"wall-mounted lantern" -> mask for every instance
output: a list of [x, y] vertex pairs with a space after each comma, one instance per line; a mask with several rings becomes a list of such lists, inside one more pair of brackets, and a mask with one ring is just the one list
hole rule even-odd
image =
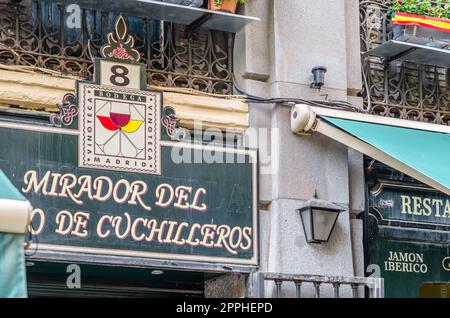
[[302, 222], [303, 228], [307, 242], [320, 244], [328, 242], [336, 223], [339, 214], [345, 210], [335, 204], [326, 201], [315, 199], [313, 199], [306, 202], [304, 207], [297, 210], [299, 212]]

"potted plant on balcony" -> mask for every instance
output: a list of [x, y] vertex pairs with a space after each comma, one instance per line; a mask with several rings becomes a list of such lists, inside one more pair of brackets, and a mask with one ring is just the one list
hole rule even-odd
[[208, 0], [209, 9], [212, 10], [219, 11], [223, 11], [231, 13], [235, 13], [237, 9], [238, 4], [242, 4], [246, 3], [246, 0]]
[[400, 37], [404, 35], [410, 36], [427, 38], [433, 41], [443, 41], [450, 43], [450, 1], [440, 0], [398, 0], [389, 8], [389, 12], [394, 32], [394, 38]]

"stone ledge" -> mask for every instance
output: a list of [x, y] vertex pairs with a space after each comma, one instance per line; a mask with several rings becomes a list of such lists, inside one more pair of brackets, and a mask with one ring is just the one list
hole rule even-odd
[[[177, 116], [181, 121], [181, 125], [188, 128], [192, 128], [194, 121], [201, 121], [204, 128], [217, 128], [223, 130], [228, 129], [238, 133], [244, 132], [249, 126], [248, 104], [243, 99], [237, 98], [222, 98], [210, 96], [206, 94], [194, 93], [174, 92], [172, 88], [170, 92], [163, 92], [163, 102], [164, 106], [172, 106], [177, 112]], [[0, 70], [0, 104], [11, 105], [16, 105], [22, 108], [37, 111], [43, 111], [50, 112], [57, 111], [57, 104], [62, 101], [63, 96], [68, 93], [73, 93], [75, 89], [75, 80], [71, 79], [39, 74], [34, 74], [23, 72], [4, 70]]]

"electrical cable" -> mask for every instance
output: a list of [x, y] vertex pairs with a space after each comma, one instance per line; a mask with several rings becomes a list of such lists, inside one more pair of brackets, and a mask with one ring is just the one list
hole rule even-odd
[[305, 104], [311, 106], [329, 108], [354, 111], [358, 112], [362, 112], [364, 111], [352, 105], [348, 102], [344, 101], [325, 101], [309, 100], [298, 98], [266, 98], [258, 96], [253, 95], [248, 93], [238, 86], [234, 73], [233, 74], [233, 82], [234, 87], [238, 92], [246, 97], [247, 102], [259, 104], [277, 104], [288, 103]]
[[[230, 73], [232, 73], [233, 85], [234, 89], [241, 94], [246, 97], [247, 102], [258, 104], [273, 104], [294, 103], [298, 104], [299, 103], [305, 104], [309, 106], [337, 109], [340, 110], [346, 110], [356, 112], [365, 112], [364, 110], [354, 106], [350, 103], [346, 101], [333, 100], [329, 101], [325, 101], [309, 100], [298, 98], [267, 98], [250, 94], [238, 86], [234, 71]], [[233, 48], [235, 41], [235, 37], [233, 34], [232, 43]]]

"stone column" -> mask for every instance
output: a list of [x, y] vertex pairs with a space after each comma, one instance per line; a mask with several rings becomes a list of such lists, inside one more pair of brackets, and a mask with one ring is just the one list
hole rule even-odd
[[[249, 136], [262, 128], [269, 130], [267, 138], [260, 135], [258, 146], [266, 152], [270, 160], [261, 164], [267, 169], [260, 175], [260, 196], [262, 208], [260, 214], [260, 271], [300, 274], [355, 276], [355, 266], [361, 274], [362, 250], [362, 224], [356, 220], [350, 221], [350, 213], [364, 209], [364, 180], [361, 155], [350, 151], [347, 147], [317, 133], [307, 136], [294, 135], [290, 129], [290, 108], [282, 105], [251, 103]], [[250, 0], [245, 7], [245, 14], [261, 17], [262, 21], [253, 23], [236, 36], [235, 69], [238, 85], [248, 93], [264, 97], [349, 101], [358, 106], [361, 98], [355, 97], [361, 88], [358, 0]], [[328, 244], [318, 245], [306, 243], [300, 218], [296, 211], [304, 201], [313, 198], [315, 192], [320, 199], [336, 203], [346, 208], [346, 212], [341, 214]], [[320, 90], [309, 88], [313, 78], [311, 69], [316, 66], [325, 66], [328, 70], [325, 77], [325, 86]], [[283, 289], [283, 296], [295, 296], [295, 288], [293, 284]], [[311, 286], [305, 288], [303, 296], [313, 296], [313, 290]], [[341, 291], [341, 296], [351, 295], [351, 289]], [[275, 290], [267, 284], [268, 297]], [[325, 289], [325, 295], [332, 295], [332, 287]]]

